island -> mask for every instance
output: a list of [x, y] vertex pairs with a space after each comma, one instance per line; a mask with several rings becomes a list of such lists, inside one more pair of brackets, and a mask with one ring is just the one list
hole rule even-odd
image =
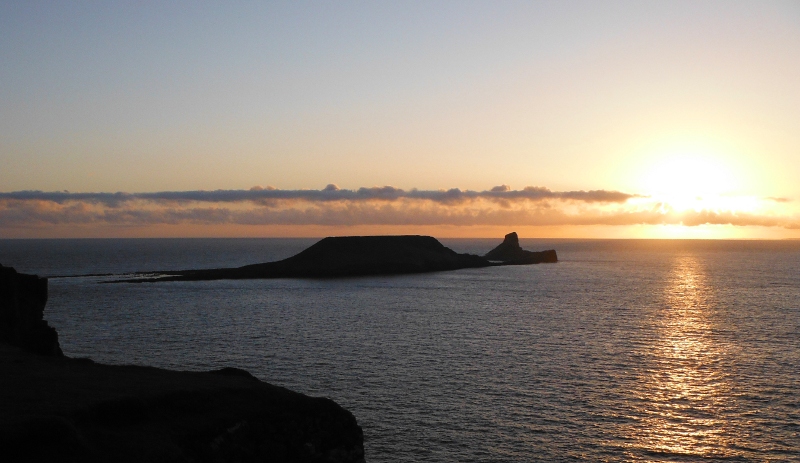
[[509, 265], [524, 265], [542, 263], [553, 263], [558, 261], [555, 249], [539, 252], [524, 251], [519, 245], [517, 233], [513, 232], [506, 236], [502, 244], [484, 256], [457, 253], [430, 236], [411, 235], [395, 236], [361, 236], [327, 237], [294, 256], [279, 261], [247, 265], [242, 267], [189, 270], [140, 272], [132, 278], [110, 281], [139, 283], [148, 282], [213, 280], [226, 279], [319, 278], [334, 278], [362, 276], [408, 274]]
[[330, 399], [311, 397], [260, 381], [244, 370], [228, 368], [207, 372], [183, 372], [140, 366], [99, 364], [87, 359], [68, 358], [61, 352], [56, 331], [42, 317], [48, 296], [47, 279], [18, 273], [12, 268], [0, 265], [0, 427], [0, 460], [6, 462], [39, 461], [62, 462], [153, 461], [188, 462], [242, 462], [246, 461], [364, 463], [363, 433], [354, 416]]
[[543, 263], [554, 263], [558, 261], [556, 250], [551, 250], [536, 252], [528, 251], [521, 248], [518, 236], [515, 231], [505, 235], [503, 242], [495, 248], [488, 252], [484, 257], [491, 262], [498, 262], [504, 265], [525, 265]]

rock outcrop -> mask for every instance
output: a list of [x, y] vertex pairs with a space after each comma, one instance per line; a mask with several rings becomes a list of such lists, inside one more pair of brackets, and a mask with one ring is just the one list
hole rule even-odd
[[[159, 271], [140, 273], [138, 278], [116, 281], [125, 282], [179, 281], [231, 279], [302, 278], [325, 278], [420, 273], [504, 265], [519, 265], [558, 261], [554, 250], [539, 252], [524, 251], [520, 248], [515, 233], [510, 233], [501, 245], [489, 254], [501, 248], [506, 249], [501, 257], [496, 259], [469, 254], [460, 254], [446, 247], [433, 237], [416, 235], [398, 236], [358, 236], [325, 238], [296, 255], [280, 261], [249, 265], [242, 267], [176, 271]], [[511, 241], [516, 244], [516, 248], [512, 247]]]
[[512, 232], [506, 235], [503, 242], [484, 256], [487, 260], [495, 262], [500, 262], [506, 265], [522, 265], [542, 263], [554, 263], [558, 261], [556, 251], [552, 250], [537, 252], [523, 250], [519, 244], [518, 236], [516, 232]]
[[[4, 338], [0, 344], [0, 462], [42, 461], [55, 462], [159, 461], [180, 462], [295, 462], [364, 463], [363, 434], [353, 415], [329, 399], [311, 397], [259, 381], [246, 371], [230, 368], [207, 372], [180, 372], [147, 367], [101, 365], [86, 359], [73, 359], [60, 355], [39, 355], [35, 353], [54, 353], [40, 347], [56, 338], [41, 333], [56, 333], [41, 318], [47, 295], [47, 281], [3, 266], [0, 294]], [[25, 338], [26, 334], [34, 337], [35, 343]]]
[[20, 347], [28, 351], [43, 355], [59, 356], [63, 355], [58, 342], [58, 336], [56, 330], [48, 325], [43, 318], [43, 313], [48, 297], [47, 279], [32, 275], [17, 273], [14, 268], [5, 267], [0, 264], [0, 343], [5, 343]]

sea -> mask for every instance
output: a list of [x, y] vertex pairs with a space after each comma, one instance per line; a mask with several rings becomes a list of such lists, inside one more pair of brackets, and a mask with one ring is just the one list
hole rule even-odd
[[[111, 364], [133, 364], [194, 371], [232, 366], [245, 369], [264, 381], [314, 396], [329, 397], [353, 413], [364, 430], [367, 462], [513, 462], [800, 461], [800, 241], [584, 240], [520, 240], [526, 250], [556, 249], [559, 263], [474, 269], [413, 275], [326, 279], [298, 279], [104, 284], [129, 272], [238, 266], [287, 258], [314, 243], [315, 239], [85, 239], [81, 240], [0, 240], [0, 264], [50, 278], [46, 319], [57, 329], [64, 354]], [[499, 244], [499, 239], [441, 239], [455, 251], [482, 254]]]

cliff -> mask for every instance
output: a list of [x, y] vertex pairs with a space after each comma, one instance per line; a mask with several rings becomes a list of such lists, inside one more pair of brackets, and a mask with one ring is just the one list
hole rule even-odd
[[14, 269], [0, 264], [0, 342], [20, 347], [37, 354], [57, 356], [63, 355], [58, 342], [58, 336], [54, 328], [50, 327], [43, 318], [43, 313], [48, 297], [47, 279], [32, 275], [20, 274]]
[[109, 461], [240, 462], [254, 461], [355, 463], [364, 461], [362, 431], [352, 414], [329, 399], [310, 397], [259, 381], [245, 371], [231, 368], [210, 372], [183, 372], [136, 366], [114, 366], [98, 364], [86, 359], [71, 359], [54, 350], [55, 331], [41, 319], [47, 292], [47, 281], [2, 266], [0, 285], [0, 332], [5, 334], [0, 347], [0, 461], [103, 462]]
[[[555, 250], [537, 252], [524, 251], [519, 246], [515, 232], [506, 236], [506, 241], [493, 251], [505, 246], [509, 249], [498, 259], [458, 253], [446, 247], [433, 237], [413, 235], [401, 236], [371, 236], [327, 237], [296, 255], [280, 261], [249, 265], [236, 268], [227, 268], [139, 273], [140, 278], [119, 281], [126, 282], [181, 281], [190, 280], [285, 278], [325, 278], [420, 273], [504, 265], [514, 265], [557, 262]], [[512, 236], [517, 248], [508, 244]]]
[[495, 262], [500, 262], [505, 265], [523, 265], [543, 263], [554, 263], [558, 261], [556, 251], [552, 250], [537, 252], [523, 250], [519, 244], [518, 236], [516, 232], [511, 232], [505, 236], [504, 241], [499, 245], [490, 251], [484, 256], [487, 260]]

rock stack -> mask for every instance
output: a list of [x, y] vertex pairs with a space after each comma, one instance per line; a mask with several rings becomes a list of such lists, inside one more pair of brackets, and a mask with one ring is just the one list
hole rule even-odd
[[487, 260], [495, 262], [501, 262], [506, 265], [524, 265], [542, 263], [554, 263], [558, 261], [557, 255], [555, 250], [550, 250], [538, 252], [527, 251], [521, 248], [516, 231], [505, 235], [504, 241], [499, 245], [490, 251], [484, 256]]

